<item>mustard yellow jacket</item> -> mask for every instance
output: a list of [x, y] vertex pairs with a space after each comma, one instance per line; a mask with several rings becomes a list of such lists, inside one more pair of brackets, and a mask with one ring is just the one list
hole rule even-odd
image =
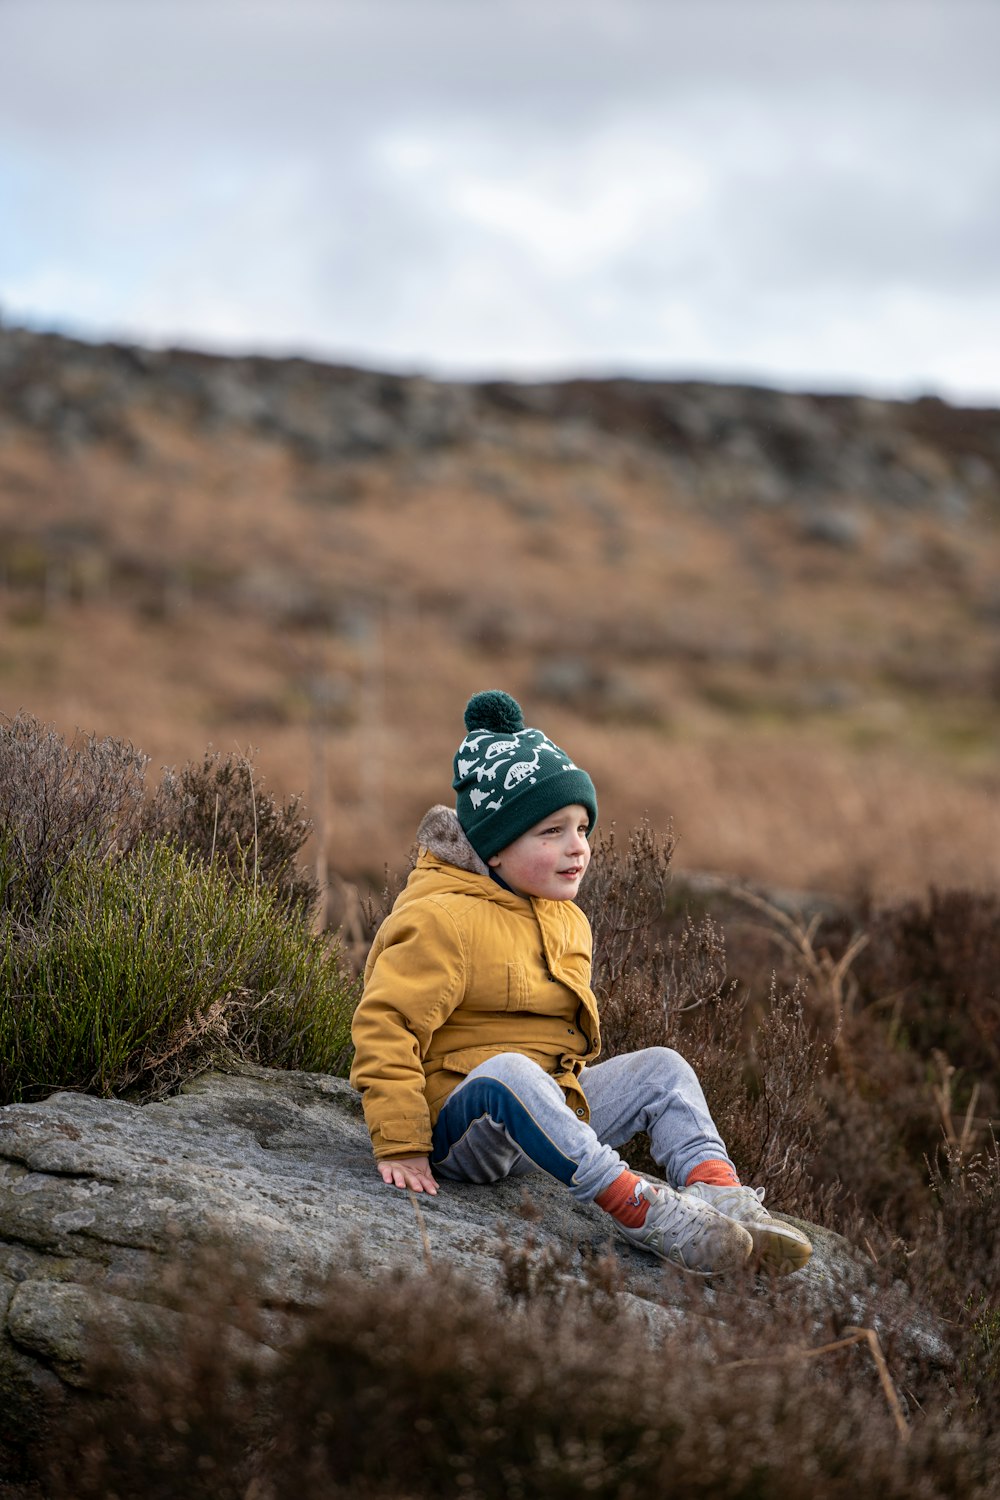
[[597, 1004], [590, 986], [592, 941], [589, 922], [573, 902], [519, 897], [494, 882], [465, 838], [451, 809], [432, 808], [418, 831], [420, 850], [415, 870], [377, 934], [366, 966], [364, 992], [353, 1021], [355, 1056], [350, 1081], [361, 1091], [376, 1158], [430, 1155], [432, 1124], [449, 1093], [475, 1065], [502, 1051], [515, 1051], [533, 1058], [559, 1081], [572, 1108], [588, 1119], [586, 1100], [577, 1081], [584, 1065], [599, 1056], [600, 1040]]

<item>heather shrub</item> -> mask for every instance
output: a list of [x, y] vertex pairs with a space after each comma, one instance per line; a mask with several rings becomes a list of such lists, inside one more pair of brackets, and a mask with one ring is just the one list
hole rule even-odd
[[282, 807], [256, 787], [250, 762], [212, 755], [178, 774], [168, 771], [155, 795], [146, 797], [144, 756], [115, 739], [80, 738], [71, 742], [21, 714], [0, 728], [0, 1104], [39, 1097], [57, 1087], [154, 1095], [226, 1053], [274, 1066], [337, 1072], [346, 1064], [356, 984], [341, 964], [338, 944], [314, 937], [308, 923], [313, 886], [293, 860], [309, 830], [294, 801]]
[[930, 1182], [935, 1211], [927, 1217], [913, 1256], [915, 1263], [911, 1274], [924, 1298], [965, 1334], [960, 1399], [986, 1419], [994, 1431], [1000, 1431], [1000, 1146], [992, 1132], [985, 1148], [965, 1156], [955, 1147], [941, 1147], [931, 1165]]
[[234, 884], [264, 884], [304, 912], [313, 906], [317, 894], [315, 881], [295, 863], [311, 830], [297, 797], [281, 806], [256, 785], [252, 763], [246, 757], [207, 752], [200, 764], [190, 763], [179, 772], [168, 767], [143, 819], [144, 830], [155, 837], [169, 838], [205, 862], [223, 869]]
[[975, 1083], [979, 1083], [978, 1113], [994, 1119], [1000, 1109], [1000, 898], [992, 894], [960, 890], [942, 891], [931, 888], [924, 903], [908, 902], [872, 914], [868, 922], [869, 945], [856, 964], [860, 1006], [877, 1005], [891, 995], [893, 1033], [898, 1044], [928, 1059], [938, 1052], [961, 1074], [954, 1080], [957, 1107], [965, 1107]]
[[[810, 1024], [800, 985], [782, 992], [773, 981], [763, 1008], [751, 1008], [749, 995], [730, 988], [724, 1002], [692, 1013], [681, 1035], [680, 1050], [694, 1065], [728, 1149], [743, 1181], [766, 1188], [768, 1207], [832, 1226], [837, 1183], [824, 1182], [814, 1171], [815, 1154], [826, 1133], [828, 1109], [823, 1087], [829, 1049]], [[736, 1040], [738, 1020], [745, 1038], [742, 1049]]]
[[78, 737], [69, 743], [54, 729], [23, 713], [0, 723], [0, 834], [8, 845], [7, 874], [0, 898], [7, 909], [31, 912], [44, 900], [49, 883], [75, 851], [85, 850], [92, 859], [109, 859], [129, 851], [141, 837], [166, 840], [224, 871], [233, 884], [265, 885], [305, 912], [316, 897], [314, 881], [294, 863], [311, 830], [295, 797], [282, 806], [258, 784], [250, 758], [207, 752], [200, 764], [190, 763], [179, 771], [166, 767], [159, 786], [151, 792], [146, 784], [147, 756], [115, 738]]
[[985, 893], [930, 891], [925, 903], [909, 902], [876, 910], [867, 900], [836, 915], [790, 918], [766, 901], [751, 898], [752, 921], [746, 921], [747, 897], [737, 892], [724, 907], [729, 960], [752, 1007], [767, 1010], [766, 993], [798, 986], [806, 1027], [827, 1050], [827, 1064], [812, 1081], [819, 1107], [806, 1167], [815, 1198], [840, 1205], [830, 1222], [870, 1249], [904, 1278], [918, 1284], [927, 1257], [914, 1249], [936, 1239], [946, 1202], [954, 1206], [949, 1171], [930, 1171], [928, 1163], [965, 1163], [988, 1152], [988, 1126], [1000, 1102], [1000, 929], [997, 899]]
[[4, 910], [28, 918], [45, 902], [51, 881], [78, 850], [86, 850], [95, 859], [110, 858], [133, 845], [143, 826], [146, 757], [121, 741], [91, 737], [68, 744], [58, 732], [21, 713], [12, 720], [0, 721], [0, 838], [4, 854], [0, 902]]
[[[917, 1058], [915, 1071], [926, 1077], [945, 1066], [951, 1070], [952, 1106], [962, 1110], [979, 1084], [978, 1113], [988, 1118], [997, 1112], [1000, 1069], [1000, 899], [986, 892], [930, 890], [925, 902], [909, 901], [877, 910], [866, 897], [854, 907], [816, 921], [808, 929], [808, 943], [789, 943], [765, 915], [752, 924], [725, 919], [731, 963], [749, 988], [765, 988], [773, 972], [781, 985], [806, 978], [811, 992], [809, 1001], [819, 1020], [825, 1003], [831, 1023], [842, 1028], [853, 1066], [866, 1067], [866, 1050], [875, 1037], [882, 1038], [877, 1067], [891, 1067], [890, 1052], [899, 1060], [899, 1083]], [[853, 952], [836, 996], [821, 994], [824, 976], [834, 973]], [[801, 936], [807, 933], [805, 923], [796, 925]]]
[[856, 1342], [839, 1348], [835, 1329], [817, 1331], [787, 1300], [769, 1292], [710, 1305], [694, 1286], [684, 1321], [651, 1327], [613, 1297], [599, 1271], [597, 1285], [568, 1289], [559, 1275], [524, 1273], [513, 1301], [446, 1272], [334, 1272], [315, 1308], [276, 1320], [255, 1307], [232, 1270], [220, 1264], [211, 1278], [189, 1274], [187, 1313], [150, 1347], [139, 1371], [108, 1349], [101, 1397], [55, 1434], [56, 1447], [38, 1459], [38, 1474], [50, 1500], [169, 1500], [181, 1493], [193, 1500], [264, 1500], [457, 1497], [485, 1500], [591, 1495], [609, 1500], [718, 1495], [740, 1500], [826, 1500], [876, 1492], [888, 1500], [996, 1500], [997, 1439], [974, 1409], [916, 1408], [905, 1432], [890, 1408], [867, 1350]]
[[341, 968], [337, 951], [312, 934], [271, 889], [232, 885], [221, 872], [201, 865], [167, 843], [143, 841], [115, 860], [99, 860], [78, 849], [50, 881], [44, 904], [31, 921], [0, 912], [0, 954], [5, 982], [0, 993], [0, 1103], [35, 1098], [62, 1087], [112, 1094], [133, 1087], [143, 1096], [159, 1092], [226, 1051], [268, 1065], [336, 1072], [345, 1064], [356, 987]]
[[591, 924], [594, 942], [592, 984], [600, 1006], [604, 1052], [608, 1057], [647, 1046], [674, 1045], [686, 1014], [699, 1009], [723, 1006], [730, 1020], [736, 1019], [726, 972], [725, 945], [720, 928], [707, 916], [697, 923], [686, 919], [677, 932], [666, 931], [663, 922], [674, 842], [671, 832], [659, 836], [645, 823], [631, 832], [623, 845], [614, 833], [599, 838], [579, 901]]
[[[696, 920], [685, 914], [671, 927], [666, 918], [673, 836], [659, 836], [643, 824], [622, 845], [613, 834], [599, 841], [580, 899], [594, 930], [594, 988], [600, 1005], [605, 1056], [655, 1046], [676, 1047], [695, 1068], [726, 1143], [743, 1178], [765, 1188], [772, 1206], [827, 1222], [831, 1193], [820, 1190], [808, 1171], [816, 1133], [825, 1112], [819, 1085], [827, 1062], [828, 1046], [809, 1023], [800, 983], [783, 992], [772, 982], [764, 1004], [751, 1003], [751, 992], [728, 978], [726, 944], [721, 927], [706, 913]], [[638, 1169], [655, 1170], [643, 1139], [623, 1153]]]

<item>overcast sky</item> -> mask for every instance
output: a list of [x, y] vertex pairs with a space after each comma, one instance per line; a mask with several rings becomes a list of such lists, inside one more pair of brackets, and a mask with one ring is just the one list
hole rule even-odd
[[8, 322], [155, 343], [180, 342], [226, 351], [298, 352], [381, 367], [450, 374], [607, 372], [750, 379], [788, 387], [922, 393], [1000, 404], [1000, 3], [992, 0], [271, 0], [0, 0], [0, 313]]

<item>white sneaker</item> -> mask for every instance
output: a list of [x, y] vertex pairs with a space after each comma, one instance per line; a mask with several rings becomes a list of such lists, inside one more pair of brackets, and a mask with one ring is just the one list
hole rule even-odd
[[753, 1260], [766, 1270], [777, 1275], [793, 1272], [807, 1264], [812, 1252], [811, 1243], [802, 1232], [788, 1224], [774, 1219], [762, 1205], [765, 1190], [738, 1185], [723, 1185], [696, 1183], [681, 1190], [683, 1196], [704, 1202], [723, 1215], [746, 1227], [753, 1239]]
[[615, 1228], [630, 1243], [656, 1255], [685, 1271], [706, 1276], [736, 1270], [747, 1263], [753, 1249], [752, 1235], [731, 1217], [717, 1211], [709, 1205], [666, 1186], [655, 1186], [642, 1180], [636, 1194], [650, 1205], [643, 1225], [631, 1228], [615, 1220]]

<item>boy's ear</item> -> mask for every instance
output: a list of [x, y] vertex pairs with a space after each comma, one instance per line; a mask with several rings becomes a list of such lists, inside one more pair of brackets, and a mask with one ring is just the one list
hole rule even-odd
[[492, 868], [498, 868], [500, 863], [500, 855], [496, 853], [488, 857], [487, 862], [488, 866]]

